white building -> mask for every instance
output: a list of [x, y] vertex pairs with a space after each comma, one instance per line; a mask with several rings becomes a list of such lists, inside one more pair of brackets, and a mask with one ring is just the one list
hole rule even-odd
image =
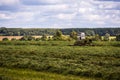
[[79, 32], [78, 35], [78, 40], [86, 39], [85, 38], [85, 33], [83, 32]]

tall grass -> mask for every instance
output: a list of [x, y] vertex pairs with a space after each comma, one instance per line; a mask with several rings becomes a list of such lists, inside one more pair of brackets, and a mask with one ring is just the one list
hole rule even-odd
[[[28, 43], [23, 42], [28, 45], [21, 45], [22, 42], [16, 42], [18, 43], [17, 44], [14, 42], [10, 42], [10, 44], [6, 42], [7, 44], [7, 45], [2, 42], [0, 44], [0, 65], [1, 67], [14, 68], [31, 69], [36, 71], [40, 71], [51, 72], [66, 75], [70, 74], [73, 75], [79, 76], [94, 77], [101, 78], [105, 80], [119, 80], [120, 78], [120, 55], [120, 48], [119, 46], [115, 47], [117, 46], [113, 46], [120, 43], [116, 41], [114, 45], [114, 42], [96, 42], [94, 43], [99, 45], [101, 46], [69, 46], [74, 42], [56, 41], [49, 41], [47, 42], [40, 42], [42, 44], [46, 44], [44, 45], [36, 45], [37, 43], [39, 44], [39, 42], [27, 42]], [[35, 43], [36, 44], [31, 44], [31, 43]], [[101, 43], [102, 45], [100, 45]], [[106, 44], [103, 44], [104, 43]]]
[[66, 76], [58, 74], [46, 72], [39, 72], [31, 70], [25, 69], [27, 70], [21, 69], [12, 69], [4, 68], [0, 68], [0, 80], [96, 80], [92, 78], [79, 77], [70, 75]]

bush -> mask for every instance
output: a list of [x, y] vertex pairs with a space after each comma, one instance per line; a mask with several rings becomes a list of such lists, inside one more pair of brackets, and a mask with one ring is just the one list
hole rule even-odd
[[35, 40], [35, 38], [31, 36], [24, 36], [19, 40], [24, 41], [30, 41]]
[[84, 40], [77, 41], [73, 44], [75, 45], [80, 46], [88, 45], [91, 45], [92, 41], [92, 39], [82, 39]]
[[12, 38], [11, 41], [16, 41], [16, 38]]
[[36, 39], [35, 38], [31, 36], [28, 36], [28, 41], [32, 41]]
[[41, 38], [37, 38], [34, 40], [39, 41], [41, 40]]
[[3, 38], [2, 41], [9, 41], [9, 39], [7, 38]]

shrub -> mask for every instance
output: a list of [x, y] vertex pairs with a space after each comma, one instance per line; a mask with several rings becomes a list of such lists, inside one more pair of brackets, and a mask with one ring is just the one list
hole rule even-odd
[[35, 38], [31, 36], [24, 36], [19, 40], [24, 41], [30, 41], [35, 40]]
[[82, 46], [87, 45], [91, 45], [92, 41], [92, 39], [82, 39], [84, 40], [77, 41], [73, 44], [75, 45]]
[[3, 38], [2, 41], [9, 41], [9, 39], [7, 38]]
[[23, 37], [19, 39], [22, 41], [27, 41], [27, 39], [28, 41], [27, 36], [23, 36]]
[[11, 41], [16, 41], [16, 38], [12, 38]]
[[36, 39], [35, 38], [31, 36], [28, 36], [28, 41], [32, 41]]
[[34, 40], [39, 41], [41, 40], [41, 38], [37, 38]]

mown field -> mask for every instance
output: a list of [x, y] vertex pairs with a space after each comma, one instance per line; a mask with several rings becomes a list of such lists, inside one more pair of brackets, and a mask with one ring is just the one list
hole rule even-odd
[[[94, 46], [73, 46], [71, 45], [75, 42], [71, 41], [1, 41], [0, 44], [0, 77], [6, 78], [6, 76], [9, 78], [13, 78], [12, 80], [19, 78], [16, 80], [38, 80], [36, 79], [43, 80], [90, 80], [100, 80], [98, 79], [105, 80], [120, 80], [120, 42], [112, 41], [97, 42], [93, 42]], [[68, 76], [73, 75], [75, 76], [70, 77]], [[82, 77], [87, 77], [85, 78], [80, 78]], [[40, 77], [41, 75], [42, 77], [42, 78]]]

